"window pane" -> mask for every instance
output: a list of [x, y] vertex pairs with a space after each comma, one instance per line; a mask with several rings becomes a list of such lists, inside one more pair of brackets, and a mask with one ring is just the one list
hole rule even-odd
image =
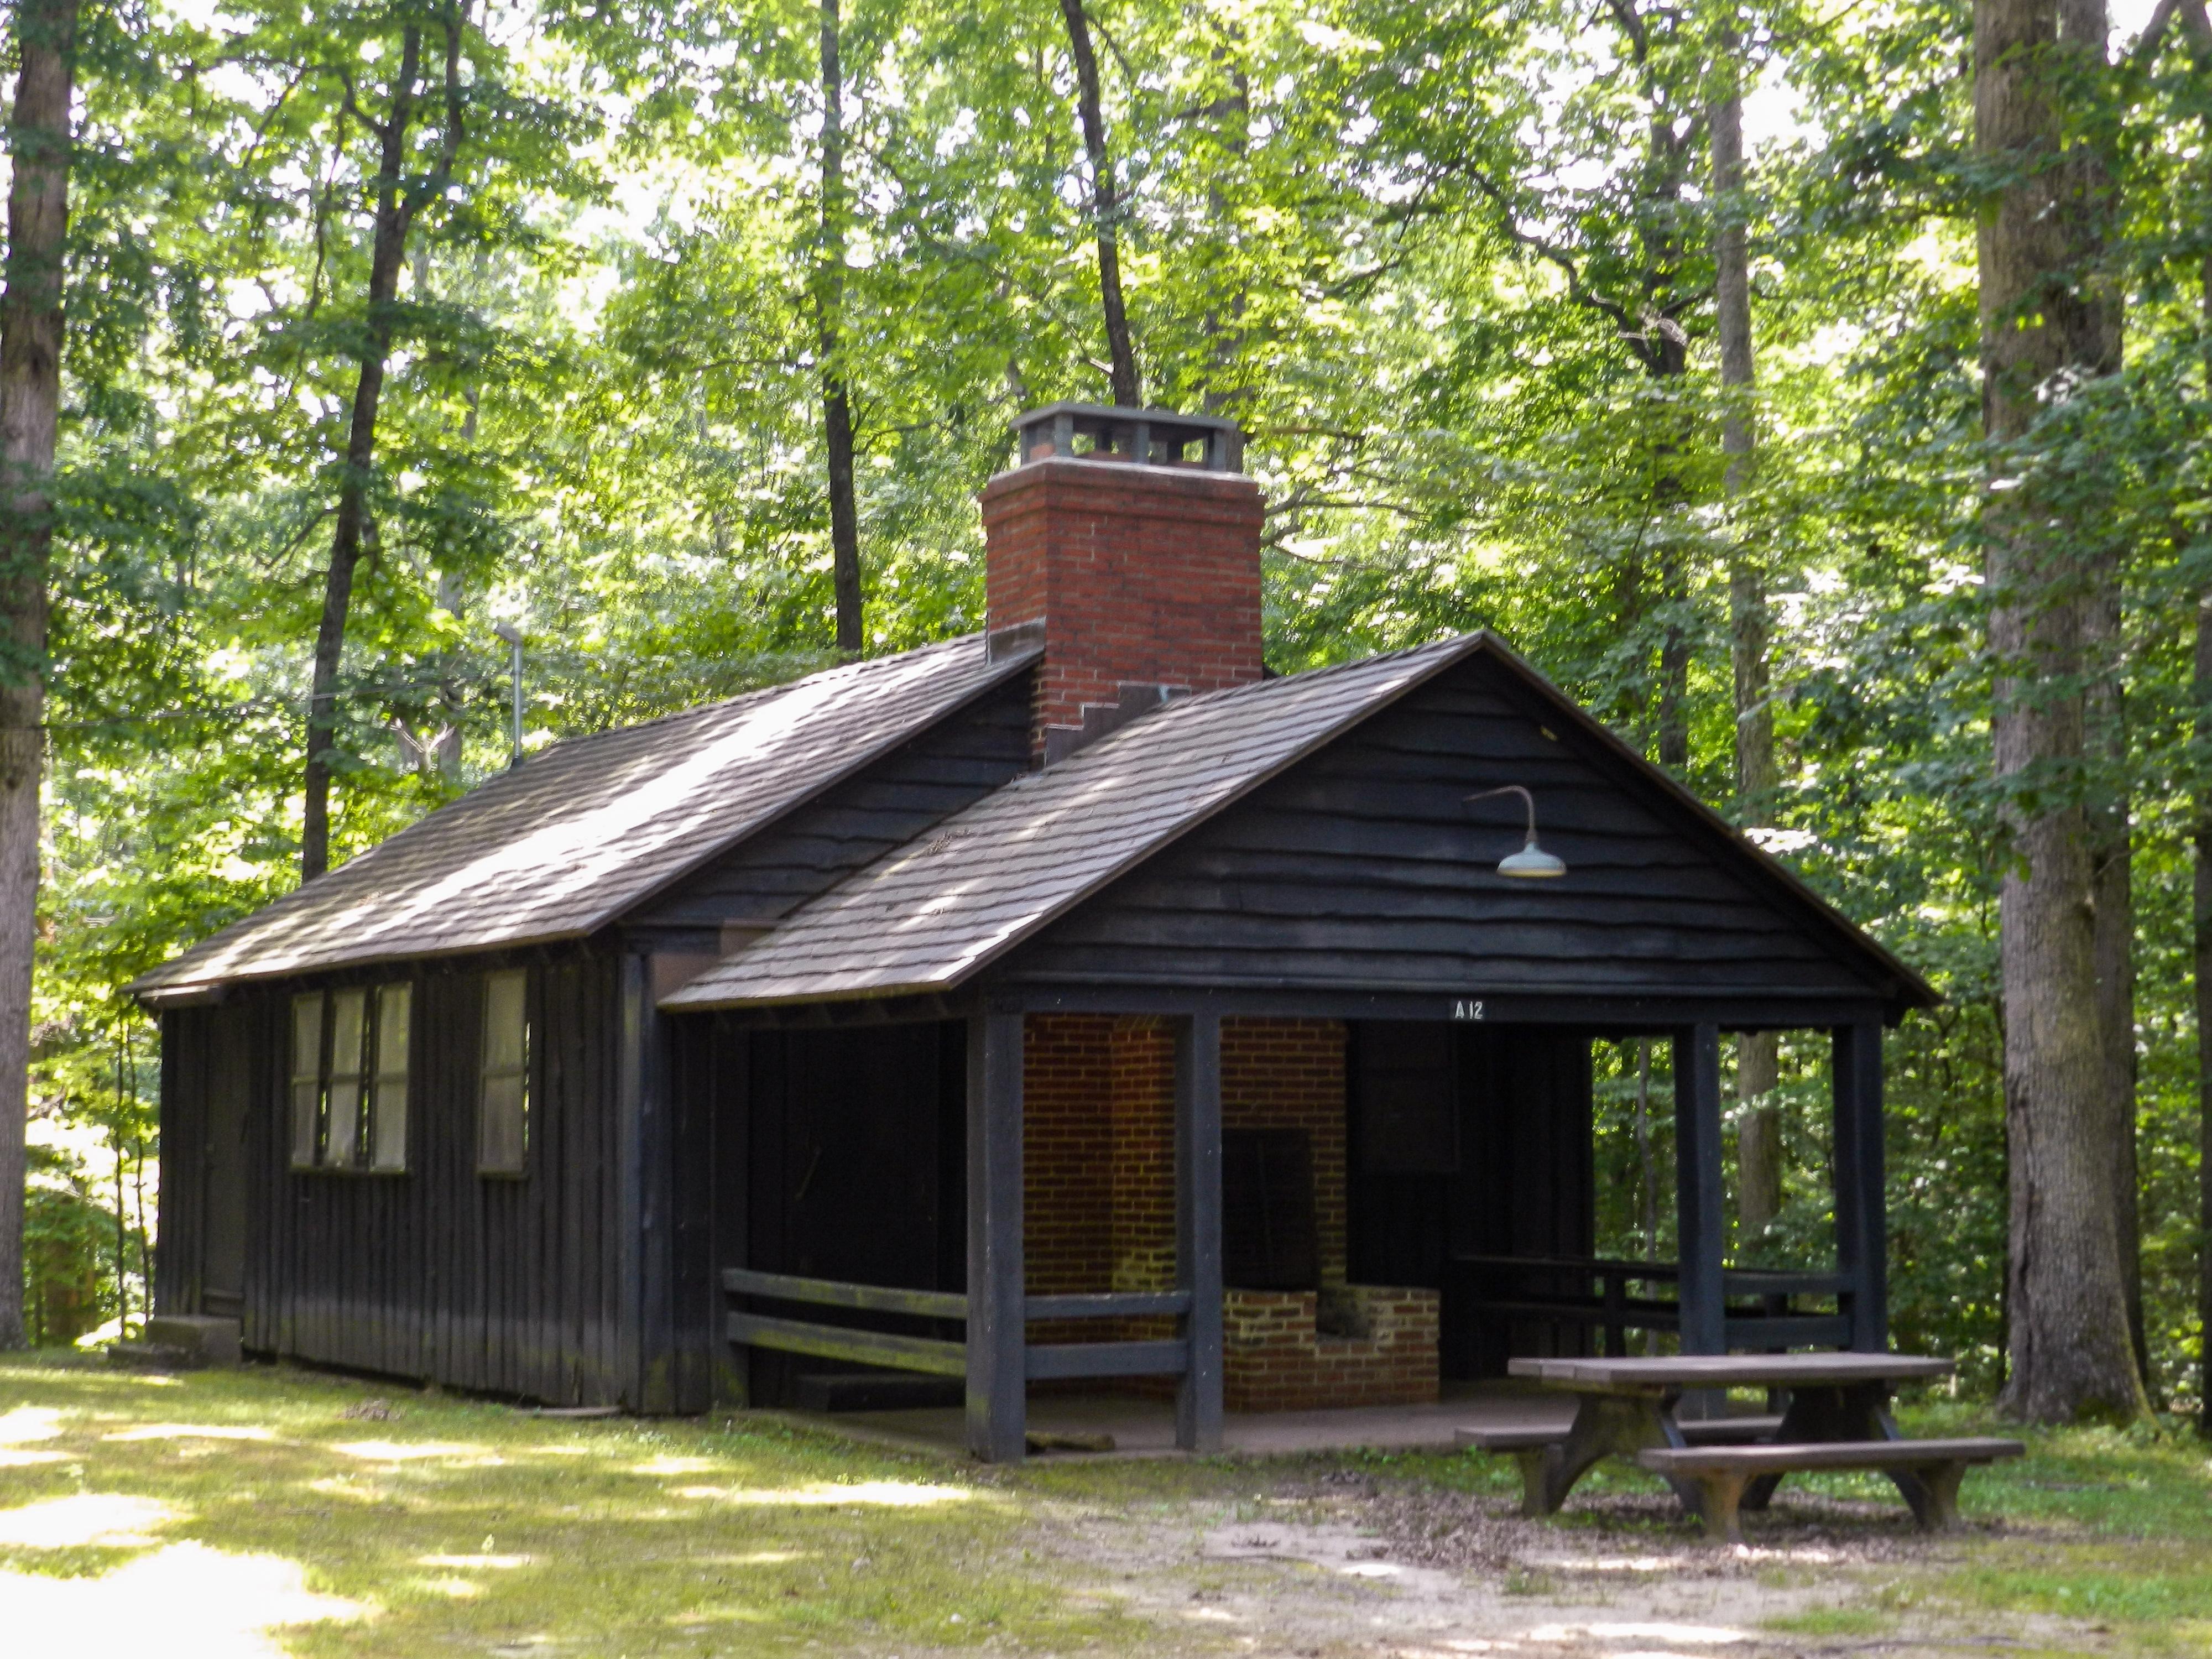
[[294, 998], [293, 1009], [292, 1098], [293, 1126], [292, 1163], [296, 1166], [311, 1166], [316, 1164], [319, 1137], [321, 1098], [320, 1073], [323, 995], [317, 994]]
[[333, 1076], [329, 1090], [329, 1102], [325, 1159], [325, 1164], [337, 1167], [350, 1166], [355, 1160], [361, 1102], [361, 1088], [358, 1078], [344, 1079]]
[[411, 1008], [411, 987], [403, 984], [382, 987], [378, 993], [376, 1048], [377, 1066], [371, 1119], [374, 1139], [372, 1160], [374, 1168], [385, 1170], [401, 1170], [405, 1165], [410, 1021]]
[[374, 1166], [380, 1170], [398, 1170], [405, 1168], [407, 1110], [407, 1082], [404, 1074], [396, 1079], [379, 1078], [373, 1116], [374, 1135]]
[[321, 1049], [321, 1019], [324, 1000], [320, 993], [295, 997], [293, 1009], [294, 1038], [291, 1075], [295, 1080], [319, 1079]]
[[522, 1173], [528, 1139], [529, 1034], [525, 971], [514, 970], [489, 975], [486, 981], [479, 1117], [479, 1169], [486, 1172]]
[[367, 993], [361, 988], [337, 991], [331, 997], [331, 1073], [333, 1080], [348, 1076], [358, 1079], [362, 1069], [363, 1027], [365, 1021]]
[[524, 1062], [526, 975], [521, 970], [489, 975], [486, 988], [483, 1065], [487, 1072], [520, 1069]]
[[332, 994], [329, 1100], [324, 1162], [331, 1166], [346, 1167], [355, 1164], [362, 1101], [362, 1079], [367, 994], [363, 989], [338, 990]]
[[411, 987], [404, 983], [381, 988], [379, 993], [378, 1023], [378, 1072], [380, 1076], [404, 1076], [408, 1071]]
[[516, 1073], [488, 1076], [483, 1080], [480, 1132], [479, 1164], [486, 1171], [516, 1172], [521, 1170], [522, 1079]]

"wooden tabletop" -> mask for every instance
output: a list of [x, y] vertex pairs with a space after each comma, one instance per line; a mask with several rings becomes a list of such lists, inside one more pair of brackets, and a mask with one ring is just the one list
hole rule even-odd
[[1564, 1389], [1589, 1391], [1636, 1393], [1697, 1388], [1814, 1387], [1924, 1379], [1948, 1375], [1955, 1367], [1952, 1359], [1923, 1355], [1854, 1352], [1804, 1352], [1801, 1353], [1667, 1357], [1637, 1358], [1515, 1358], [1509, 1361], [1509, 1374]]

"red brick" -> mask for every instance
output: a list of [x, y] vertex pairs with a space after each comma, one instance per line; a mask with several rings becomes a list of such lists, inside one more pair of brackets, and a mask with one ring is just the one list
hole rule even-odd
[[994, 477], [981, 496], [987, 544], [988, 625], [994, 629], [1041, 619], [1045, 624], [1045, 654], [1033, 714], [1033, 741], [1041, 750], [1045, 726], [1079, 725], [1085, 704], [1113, 704], [1122, 682], [1172, 684], [1205, 691], [1257, 680], [1261, 677], [1260, 534], [1265, 510], [1257, 486], [1242, 476], [1134, 466], [1126, 463], [1058, 458], [1026, 464]]

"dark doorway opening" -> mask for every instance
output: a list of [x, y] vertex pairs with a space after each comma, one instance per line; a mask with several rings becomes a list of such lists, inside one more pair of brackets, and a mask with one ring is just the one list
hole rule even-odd
[[[755, 1030], [744, 1035], [747, 1096], [744, 1261], [726, 1263], [811, 1278], [908, 1289], [959, 1291], [965, 1289], [965, 1026], [951, 1022], [838, 1030]], [[872, 1403], [890, 1403], [885, 1391], [945, 1389], [939, 1379], [903, 1376], [876, 1379], [865, 1366], [756, 1349], [750, 1355], [750, 1395], [756, 1404], [819, 1406], [867, 1394]], [[842, 1323], [834, 1310], [815, 1310], [805, 1316]], [[958, 1331], [925, 1330], [917, 1321], [915, 1334], [958, 1336]]]
[[1352, 1026], [1349, 1074], [1348, 1257], [1355, 1283], [1426, 1286], [1440, 1291], [1440, 1375], [1448, 1381], [1503, 1376], [1510, 1355], [1582, 1352], [1581, 1334], [1545, 1322], [1485, 1319], [1477, 1313], [1473, 1280], [1453, 1266], [1456, 1257], [1585, 1258], [1595, 1249], [1591, 1051], [1589, 1034], [1542, 1028], [1360, 1021]]

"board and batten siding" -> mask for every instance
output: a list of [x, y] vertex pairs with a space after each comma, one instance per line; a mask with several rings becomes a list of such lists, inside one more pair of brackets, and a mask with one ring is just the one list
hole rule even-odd
[[[999, 970], [1006, 981], [1249, 987], [1331, 987], [1466, 993], [1791, 996], [1864, 1002], [1885, 993], [1846, 964], [1837, 932], [1777, 881], [1768, 891], [1726, 866], [1715, 831], [1562, 720], [1546, 732], [1546, 713], [1501, 669], [1478, 658], [1457, 665], [1256, 790], [1073, 911]], [[1495, 874], [1495, 863], [1522, 844], [1524, 809], [1511, 795], [1468, 806], [1469, 793], [1510, 782], [1533, 791], [1542, 845], [1569, 866], [1560, 880], [1521, 883]]]
[[218, 1028], [215, 1009], [184, 1008], [164, 1012], [160, 1020], [161, 1063], [158, 1086], [163, 1172], [158, 1188], [156, 1235], [152, 1290], [159, 1309], [199, 1311], [208, 1160], [208, 1054]]
[[[315, 1363], [562, 1404], [635, 1404], [642, 1333], [624, 1330], [623, 1275], [639, 1264], [623, 1247], [623, 1172], [637, 1169], [635, 1151], [626, 1153], [618, 1073], [623, 960], [617, 954], [580, 947], [531, 953], [531, 1141], [522, 1176], [481, 1176], [476, 1168], [483, 963], [431, 963], [348, 977], [347, 983], [413, 983], [407, 1162], [404, 1173], [343, 1173], [291, 1169], [287, 1087], [289, 1000], [303, 985], [252, 988], [214, 1007], [168, 1012], [163, 1030], [182, 1064], [164, 1066], [164, 1133], [190, 1139], [210, 1117], [205, 1083], [219, 1073], [202, 1057], [224, 1041], [247, 1045], [246, 1231], [244, 1338], [249, 1350]], [[164, 1308], [183, 1310], [198, 1300], [194, 1268], [209, 1224], [190, 1182], [180, 1182], [173, 1210], [165, 1193], [157, 1284]]]

